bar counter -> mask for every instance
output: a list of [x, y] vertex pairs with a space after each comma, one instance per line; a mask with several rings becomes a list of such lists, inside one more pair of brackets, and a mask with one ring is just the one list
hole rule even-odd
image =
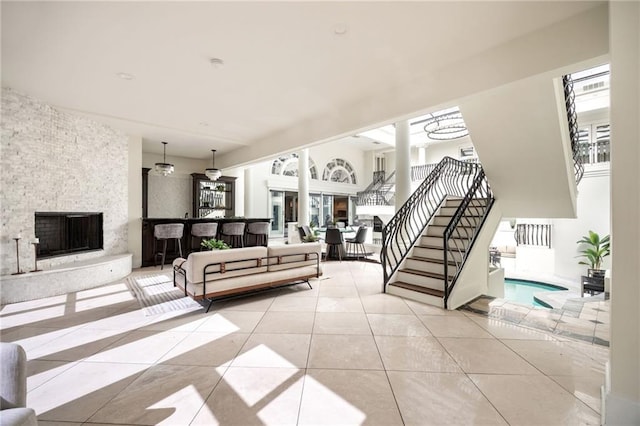
[[[220, 239], [220, 234], [223, 223], [238, 222], [250, 223], [255, 222], [271, 222], [271, 218], [218, 218], [214, 219], [198, 218], [142, 218], [142, 267], [154, 266], [154, 226], [158, 224], [175, 223], [180, 223], [184, 224], [184, 230], [181, 242], [184, 257], [190, 252], [200, 250], [200, 239], [195, 237], [191, 237], [191, 226], [196, 223], [218, 223], [216, 239]], [[175, 240], [168, 240], [167, 250], [165, 263], [170, 264], [173, 260], [179, 256], [178, 252], [178, 248]], [[158, 252], [162, 250], [162, 242], [158, 242], [157, 248]], [[246, 236], [246, 227], [245, 230], [245, 241], [247, 241]], [[161, 263], [158, 258], [157, 263]]]

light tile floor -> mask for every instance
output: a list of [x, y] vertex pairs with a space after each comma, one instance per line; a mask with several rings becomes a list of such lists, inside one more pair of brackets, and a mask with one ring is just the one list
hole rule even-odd
[[28, 404], [35, 409], [43, 426], [92, 424], [147, 425], [156, 424], [185, 425], [343, 424], [416, 425], [524, 424], [539, 425], [600, 424], [600, 393], [609, 348], [466, 311], [448, 311], [381, 293], [381, 265], [364, 262], [326, 262], [322, 279], [312, 281], [314, 289], [301, 285], [216, 304], [207, 315], [201, 309], [145, 316], [123, 282], [63, 296], [3, 306], [0, 312], [1, 340], [21, 343], [28, 352]]

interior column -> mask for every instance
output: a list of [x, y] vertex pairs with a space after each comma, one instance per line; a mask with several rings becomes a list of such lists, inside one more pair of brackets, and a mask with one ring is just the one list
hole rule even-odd
[[255, 215], [253, 207], [253, 194], [252, 169], [249, 165], [249, 167], [244, 168], [244, 216], [248, 218], [254, 217]]
[[605, 425], [640, 424], [640, 316], [638, 307], [640, 303], [640, 177], [638, 165], [640, 161], [640, 126], [637, 121], [640, 113], [640, 3], [611, 1], [609, 5], [609, 17], [611, 76], [610, 102], [611, 142], [611, 262], [610, 387], [606, 396], [605, 413]]
[[303, 149], [299, 152], [298, 165], [298, 226], [309, 225], [309, 149]]
[[141, 217], [143, 217], [142, 207], [143, 205], [143, 189], [141, 172], [142, 168], [142, 138], [139, 136], [129, 136], [128, 141], [128, 174], [129, 178], [128, 187], [128, 250], [132, 255], [132, 268], [139, 268], [142, 263], [142, 224]]
[[411, 194], [411, 181], [410, 170], [411, 166], [410, 151], [410, 141], [409, 120], [403, 120], [395, 124], [395, 129], [396, 145], [395, 149], [396, 155], [395, 194], [395, 208], [397, 212], [403, 204], [404, 204]]
[[418, 160], [417, 164], [420, 165], [425, 165], [426, 163], [426, 147], [424, 146], [422, 146], [418, 148]]

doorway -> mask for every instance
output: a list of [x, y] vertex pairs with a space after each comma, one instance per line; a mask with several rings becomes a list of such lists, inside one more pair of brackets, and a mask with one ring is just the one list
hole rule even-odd
[[341, 221], [345, 223], [345, 224], [349, 223], [348, 210], [348, 206], [349, 196], [333, 196], [333, 216], [335, 222]]

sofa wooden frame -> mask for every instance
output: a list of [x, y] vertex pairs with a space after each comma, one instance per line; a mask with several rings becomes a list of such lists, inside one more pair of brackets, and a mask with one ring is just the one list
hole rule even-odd
[[[319, 278], [321, 274], [320, 262], [321, 258], [315, 251], [308, 253], [299, 253], [269, 256], [262, 257], [210, 263], [203, 268], [203, 291], [200, 295], [188, 293], [187, 271], [181, 267], [186, 261], [173, 266], [173, 286], [183, 288], [176, 280], [176, 274], [181, 275], [184, 279], [184, 291], [185, 297], [190, 297], [197, 301], [208, 300], [209, 304], [205, 313], [207, 313], [214, 302], [234, 296], [242, 296], [255, 293], [261, 290], [267, 290], [305, 283], [312, 289], [309, 278]], [[259, 284], [207, 293], [207, 278], [216, 275], [221, 276], [228, 272], [236, 272], [246, 270], [248, 274], [240, 275], [234, 275], [232, 278], [253, 274], [249, 271], [260, 268], [278, 265], [286, 265], [290, 263], [292, 267], [286, 269], [295, 269], [298, 262], [307, 262], [315, 259], [315, 274], [302, 274], [293, 278], [274, 280]], [[256, 265], [239, 268], [229, 268], [229, 266], [238, 263], [245, 263], [254, 260]], [[304, 260], [297, 260], [290, 262], [282, 261], [290, 257], [299, 258], [304, 255]], [[210, 284], [214, 284], [217, 280], [208, 279]], [[274, 274], [279, 271], [266, 271]]]

